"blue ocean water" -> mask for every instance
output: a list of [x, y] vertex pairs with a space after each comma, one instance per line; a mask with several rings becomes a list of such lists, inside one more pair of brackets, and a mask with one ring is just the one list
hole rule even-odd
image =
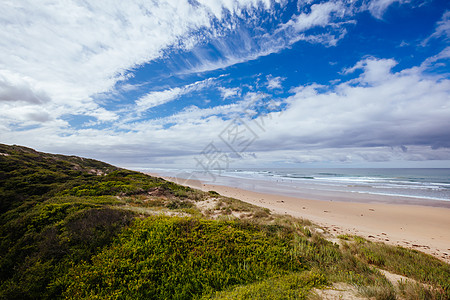
[[163, 175], [173, 176], [185, 178], [198, 179], [204, 182], [237, 187], [255, 191], [324, 200], [324, 199], [373, 201], [400, 202], [419, 204], [435, 203], [437, 201], [448, 201], [445, 205], [450, 204], [450, 168], [406, 168], [402, 169], [396, 168], [341, 168], [325, 169], [313, 168], [309, 169], [303, 168], [260, 169], [239, 169], [222, 171], [204, 172], [193, 170], [169, 170], [159, 169], [154, 171]]
[[369, 169], [354, 168], [356, 169], [342, 168], [340, 169], [300, 169], [236, 170], [224, 172], [224, 175], [236, 177], [253, 178], [261, 178], [266, 180], [286, 182], [290, 180], [293, 185], [298, 184], [306, 184], [314, 186], [318, 189], [322, 189], [373, 194], [396, 196], [425, 198], [450, 201], [450, 169], [395, 169], [389, 168], [383, 169], [379, 168]]

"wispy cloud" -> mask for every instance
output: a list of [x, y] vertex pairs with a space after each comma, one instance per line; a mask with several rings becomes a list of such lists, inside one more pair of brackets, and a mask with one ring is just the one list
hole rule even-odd
[[201, 30], [210, 37], [220, 33], [210, 29], [224, 16], [241, 15], [243, 10], [254, 8], [270, 9], [270, 1], [209, 1], [192, 3], [188, 1], [165, 1], [136, 3], [120, 1], [99, 1], [88, 3], [74, 0], [65, 2], [51, 1], [46, 3], [30, 1], [5, 1], [2, 5], [0, 40], [0, 64], [2, 71], [2, 100], [13, 98], [31, 102], [41, 102], [44, 98], [61, 107], [58, 111], [62, 114], [71, 113], [75, 110], [82, 112], [86, 103], [95, 103], [95, 95], [111, 91], [118, 82], [128, 79], [133, 70], [148, 62], [164, 56], [167, 48], [189, 50], [201, 41]]
[[198, 81], [188, 85], [181, 87], [177, 87], [161, 91], [153, 91], [145, 95], [140, 98], [135, 102], [138, 113], [149, 109], [175, 100], [181, 96], [189, 93], [194, 91], [198, 91], [205, 88], [209, 86], [214, 82], [215, 78], [209, 78], [202, 81]]
[[[346, 28], [356, 22], [352, 18], [357, 12], [353, 4], [341, 1], [331, 1], [317, 4], [309, 4], [304, 7], [306, 11], [296, 15], [291, 15], [286, 23], [279, 23], [280, 15], [274, 15], [264, 19], [264, 24], [254, 25], [254, 19], [259, 19], [257, 13], [248, 20], [244, 18], [237, 18], [232, 21], [231, 27], [236, 28], [231, 35], [217, 36], [211, 41], [207, 40], [211, 44], [200, 44], [189, 50], [189, 64], [181, 68], [177, 73], [181, 74], [200, 73], [224, 68], [241, 63], [254, 60], [274, 53], [278, 53], [298, 42], [302, 41], [313, 44], [321, 44], [327, 47], [334, 46], [347, 34]], [[214, 47], [215, 55], [211, 55], [210, 47]], [[260, 27], [265, 27], [265, 31], [255, 30]], [[283, 12], [279, 9], [278, 13]]]
[[267, 88], [270, 89], [278, 89], [282, 88], [282, 82], [285, 78], [278, 76], [279, 77], [274, 77], [270, 75], [268, 75], [266, 79], [267, 79]]
[[136, 106], [137, 106], [139, 111], [144, 111], [150, 108], [167, 103], [176, 99], [184, 93], [186, 92], [186, 89], [178, 88], [172, 88], [172, 89], [161, 91], [157, 91], [151, 92], [138, 99], [136, 102]]
[[241, 90], [240, 88], [230, 88], [220, 87], [218, 88], [221, 93], [221, 96], [224, 101], [225, 99], [238, 96], [240, 94]]
[[450, 11], [446, 11], [443, 15], [441, 20], [437, 23], [435, 31], [428, 37], [422, 42], [422, 46], [424, 46], [429, 43], [430, 40], [442, 37], [447, 40], [449, 40], [450, 38]]
[[388, 8], [390, 6], [394, 3], [401, 3], [406, 2], [403, 0], [373, 0], [369, 2], [368, 7], [369, 10], [372, 15], [377, 18], [380, 19], [382, 18], [385, 12]]
[[339, 1], [334, 2], [327, 2], [316, 4], [311, 5], [309, 12], [302, 13], [297, 16], [293, 17], [290, 21], [283, 25], [283, 28], [291, 27], [297, 32], [303, 32], [315, 27], [322, 27], [329, 26], [333, 25], [333, 20], [342, 18], [350, 12], [350, 7], [346, 7], [343, 2]]

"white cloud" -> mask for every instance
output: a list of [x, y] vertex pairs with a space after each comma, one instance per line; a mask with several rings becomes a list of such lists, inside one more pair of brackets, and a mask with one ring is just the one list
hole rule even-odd
[[346, 74], [352, 73], [357, 70], [360, 69], [364, 70], [363, 75], [357, 80], [362, 83], [375, 84], [379, 82], [384, 82], [391, 77], [391, 69], [398, 63], [392, 59], [378, 59], [371, 57], [360, 61], [354, 66], [343, 71], [343, 73]]
[[[213, 70], [278, 52], [299, 40], [332, 46], [345, 36], [346, 28], [356, 11], [350, 3], [339, 1], [315, 4], [272, 32], [253, 37], [245, 30], [237, 30], [239, 49], [221, 37], [236, 29], [230, 20], [220, 29], [215, 21], [228, 15], [241, 16], [246, 8], [271, 9], [270, 1], [243, 0], [203, 1], [191, 5], [189, 1], [162, 1], [137, 4], [119, 1], [97, 1], [89, 3], [74, 0], [62, 2], [6, 1], [2, 3], [0, 43], [0, 137], [3, 142], [29, 145], [40, 149], [85, 155], [111, 161], [125, 158], [135, 162], [178, 162], [197, 154], [223, 130], [235, 116], [242, 116], [248, 123], [257, 113], [247, 106], [261, 100], [264, 94], [249, 93], [236, 103], [203, 109], [192, 106], [171, 116], [153, 120], [143, 120], [133, 115], [177, 99], [183, 95], [216, 84], [211, 79], [187, 85], [150, 92], [136, 100], [129, 112], [107, 110], [94, 100], [99, 94], [111, 91], [118, 82], [127, 78], [134, 69], [157, 58], [164, 58], [172, 50], [190, 51], [200, 61], [186, 72]], [[450, 81], [444, 77], [425, 75], [435, 61], [450, 57], [447, 49], [419, 66], [394, 73], [395, 60], [368, 57], [344, 71], [347, 75], [362, 73], [331, 88], [314, 84], [293, 88], [293, 96], [279, 101], [286, 107], [282, 115], [273, 112], [266, 120], [265, 131], [258, 132], [258, 138], [250, 148], [261, 161], [346, 161], [363, 160], [378, 161], [396, 158], [408, 160], [435, 159], [450, 159], [449, 147]], [[90, 129], [76, 130], [60, 118], [68, 114], [94, 117], [99, 122], [117, 121], [117, 129]], [[210, 61], [195, 47], [212, 37], [219, 37], [213, 41], [222, 58]], [[430, 38], [448, 37], [449, 12], [446, 12]], [[368, 7], [374, 16], [381, 17], [392, 1], [372, 1]], [[221, 87], [223, 99], [240, 95], [242, 90]], [[282, 77], [267, 78], [267, 88], [272, 89], [281, 88]], [[122, 91], [134, 91], [136, 86], [124, 83]], [[405, 145], [409, 151], [399, 151]]]
[[437, 22], [435, 31], [427, 38], [422, 42], [422, 46], [424, 46], [432, 39], [443, 37], [448, 40], [450, 37], [450, 11], [446, 11], [443, 15], [440, 21]]
[[450, 11], [446, 11], [443, 16], [442, 19], [436, 24], [438, 25], [435, 31], [432, 36], [434, 37], [438, 37], [443, 36], [447, 38], [447, 39], [450, 38]]
[[274, 139], [278, 136], [280, 141], [279, 145], [285, 144], [285, 148], [296, 147], [315, 147], [319, 148], [338, 147], [371, 147], [378, 146], [423, 145], [438, 147], [450, 147], [450, 135], [444, 128], [450, 127], [450, 120], [446, 116], [450, 115], [450, 81], [444, 78], [425, 75], [420, 68], [413, 68], [394, 73], [390, 70], [396, 62], [390, 59], [381, 59], [369, 58], [357, 63], [351, 70], [362, 68], [363, 72], [357, 79], [344, 82], [331, 89], [316, 85], [302, 86], [294, 89], [295, 95], [288, 99], [289, 106], [283, 114], [283, 121], [285, 125], [282, 132], [276, 130], [272, 133]]
[[[332, 88], [318, 85], [299, 86], [291, 91], [295, 94], [283, 101], [285, 108], [282, 113], [274, 112], [264, 118], [263, 129], [257, 127], [250, 118], [253, 106], [263, 102], [264, 94], [248, 93], [241, 102], [204, 109], [196, 107], [190, 107], [174, 115], [164, 118], [125, 124], [117, 130], [80, 130], [64, 137], [58, 132], [47, 132], [47, 127], [21, 132], [3, 132], [3, 138], [11, 142], [27, 140], [35, 145], [42, 145], [42, 149], [48, 146], [48, 141], [52, 140], [54, 150], [59, 144], [66, 152], [95, 154], [97, 158], [146, 164], [195, 163], [192, 157], [197, 155], [213, 140], [222, 151], [230, 151], [219, 139], [220, 133], [239, 115], [259, 136], [247, 150], [257, 154], [249, 163], [289, 162], [308, 163], [323, 161], [342, 163], [361, 163], [365, 161], [379, 163], [392, 161], [450, 160], [450, 135], [446, 128], [450, 128], [450, 99], [450, 80], [441, 77], [428, 75], [420, 66], [395, 72], [391, 69], [396, 61], [369, 57], [355, 64], [349, 71], [363, 70], [358, 77], [341, 83]], [[98, 136], [102, 136], [102, 149], [97, 148]], [[241, 166], [247, 161], [239, 161]]]
[[32, 104], [41, 104], [49, 101], [50, 99], [48, 95], [43, 91], [35, 87], [29, 82], [25, 82], [13, 74], [7, 71], [0, 71], [0, 102], [22, 102]]
[[278, 77], [267, 76], [267, 87], [270, 89], [278, 89], [282, 88], [282, 81], [286, 78]]
[[[23, 98], [25, 102], [41, 102], [48, 99], [61, 106], [60, 113], [70, 113], [74, 110], [83, 111], [85, 104], [95, 102], [95, 95], [111, 91], [117, 82], [127, 79], [133, 69], [155, 59], [163, 57], [170, 47], [187, 51], [193, 50], [198, 44], [214, 37], [219, 42], [219, 37], [236, 29], [230, 20], [226, 20], [220, 29], [220, 21], [230, 15], [240, 17], [245, 9], [251, 15], [258, 9], [272, 10], [273, 4], [270, 0], [220, 0], [195, 2], [168, 0], [155, 2], [149, 1], [138, 3], [122, 1], [96, 1], [92, 3], [77, 0], [40, 2], [23, 0], [17, 1], [3, 1], [0, 19], [3, 29], [0, 33], [0, 68], [4, 70], [2, 91], [3, 99]], [[310, 10], [295, 17], [276, 32], [253, 37], [243, 30], [240, 35], [244, 46], [243, 52], [236, 55], [236, 49], [226, 43], [216, 44], [223, 58], [216, 61], [205, 61], [203, 55], [198, 52], [199, 64], [192, 66], [190, 72], [211, 70], [250, 60], [279, 51], [300, 40], [334, 46], [346, 33], [342, 28], [347, 20], [341, 20], [354, 14], [353, 5], [335, 1], [312, 5]], [[328, 32], [311, 35], [300, 33], [312, 28], [332, 26], [338, 34]], [[372, 7], [388, 6], [373, 2]], [[296, 31], [293, 36], [288, 32], [292, 29]]]
[[260, 5], [266, 9], [269, 9], [271, 6], [271, 0], [265, 0], [261, 1], [255, 0], [243, 0], [239, 1], [229, 0], [197, 0], [197, 2], [204, 6], [216, 17], [220, 19], [224, 16], [224, 12], [227, 11], [241, 16], [243, 6], [244, 7], [257, 7]]
[[[353, 3], [345, 3], [342, 1], [330, 1], [309, 6], [311, 11], [292, 16], [290, 20], [285, 23], [275, 26], [273, 31], [266, 31], [254, 30], [254, 25], [259, 30], [262, 24], [253, 24], [255, 18], [251, 18], [242, 23], [238, 23], [239, 26], [232, 31], [234, 37], [230, 41], [229, 36], [215, 38], [212, 44], [214, 48], [220, 55], [217, 57], [210, 57], [210, 52], [200, 47], [194, 47], [191, 52], [195, 59], [193, 63], [191, 59], [189, 66], [185, 70], [179, 71], [180, 74], [204, 72], [224, 68], [244, 62], [254, 60], [283, 50], [300, 41], [315, 44], [321, 44], [327, 47], [334, 46], [346, 35], [347, 31], [344, 27], [356, 23], [351, 18], [355, 15], [356, 11]], [[312, 29], [317, 30], [317, 32], [311, 32]], [[250, 30], [245, 29], [250, 25]]]
[[181, 96], [191, 92], [200, 90], [212, 84], [216, 78], [208, 78], [208, 79], [201, 81], [196, 82], [182, 87], [177, 87], [161, 91], [153, 91], [143, 96], [136, 101], [137, 111], [141, 112], [146, 110], [175, 100]]
[[[187, 49], [194, 47], [199, 40], [195, 33], [203, 29], [206, 35], [214, 36], [214, 32], [208, 32], [214, 19], [222, 17], [220, 6], [228, 9], [231, 14], [241, 14], [242, 10], [261, 6], [261, 1], [218, 1], [193, 4], [189, 1], [168, 0], [155, 2], [149, 1], [138, 3], [126, 1], [102, 1], [88, 2], [75, 0], [42, 2], [23, 0], [18, 1], [7, 0], [2, 2], [0, 41], [1, 96], [3, 100], [18, 99], [23, 102], [34, 103], [51, 102], [59, 106], [57, 117], [75, 112], [84, 114], [88, 109], [101, 110], [100, 105], [95, 103], [95, 95], [111, 91], [116, 83], [127, 78], [132, 70], [147, 62], [163, 56], [168, 47]], [[262, 7], [268, 9], [270, 1], [265, 0]], [[104, 116], [104, 113], [93, 113], [92, 116]]]
[[228, 98], [234, 97], [239, 95], [241, 91], [240, 88], [230, 88], [220, 87], [218, 88], [221, 93], [221, 96], [223, 100], [227, 99]]
[[139, 110], [144, 111], [148, 109], [177, 99], [184, 91], [180, 88], [175, 88], [167, 90], [151, 92], [138, 99], [136, 102], [137, 107], [138, 106]]
[[314, 27], [322, 27], [331, 25], [332, 23], [333, 14], [335, 14], [339, 17], [343, 17], [348, 9], [344, 6], [342, 2], [338, 1], [335, 2], [331, 1], [329, 2], [321, 3], [312, 5], [309, 13], [302, 13], [296, 17], [290, 20], [285, 26], [292, 26], [297, 32], [301, 32], [305, 31]]
[[379, 19], [381, 19], [383, 16], [388, 7], [394, 3], [399, 2], [397, 3], [402, 3], [405, 1], [403, 0], [373, 0], [369, 2], [368, 8], [371, 14], [375, 17]]

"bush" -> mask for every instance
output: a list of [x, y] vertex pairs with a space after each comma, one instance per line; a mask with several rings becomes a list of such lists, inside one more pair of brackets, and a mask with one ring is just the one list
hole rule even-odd
[[68, 287], [64, 295], [70, 298], [106, 298], [112, 295], [119, 295], [123, 298], [173, 299], [187, 299], [220, 290], [233, 285], [251, 283], [271, 276], [303, 269], [297, 257], [292, 256], [288, 240], [278, 238], [250, 228], [243, 230], [234, 222], [215, 221], [187, 218], [152, 217], [138, 222], [122, 235], [117, 243], [94, 258], [92, 264], [86, 263], [76, 266], [71, 270], [66, 280]]

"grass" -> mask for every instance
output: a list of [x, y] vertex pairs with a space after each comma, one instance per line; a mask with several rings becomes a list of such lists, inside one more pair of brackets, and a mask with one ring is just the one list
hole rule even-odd
[[314, 271], [307, 271], [300, 273], [294, 273], [270, 278], [251, 284], [237, 286], [229, 290], [208, 294], [201, 299], [215, 299], [219, 300], [234, 299], [266, 299], [273, 300], [296, 299], [307, 299], [308, 296], [312, 288], [318, 288], [325, 287], [327, 283], [326, 279], [324, 275]]
[[441, 290], [418, 283], [414, 282], [407, 281], [405, 282], [400, 282], [397, 289], [399, 295], [405, 299], [429, 300], [444, 299], [449, 299], [447, 295], [443, 294]]
[[348, 243], [345, 247], [349, 253], [357, 257], [362, 261], [394, 273], [408, 277], [422, 283], [434, 286], [433, 292], [438, 299], [450, 299], [450, 265], [443, 262], [431, 256], [418, 251], [397, 246], [393, 246], [380, 243], [371, 242], [358, 237], [353, 237], [354, 243]]
[[347, 234], [340, 234], [342, 235], [338, 235], [337, 238], [344, 240], [350, 240], [351, 238], [351, 236]]

